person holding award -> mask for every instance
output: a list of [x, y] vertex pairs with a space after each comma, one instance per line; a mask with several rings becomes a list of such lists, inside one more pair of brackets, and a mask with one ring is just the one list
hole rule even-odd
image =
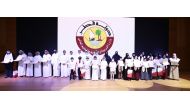
[[13, 57], [12, 53], [8, 50], [7, 50], [5, 55], [4, 58], [4, 60], [0, 63], [3, 63], [5, 66], [5, 71], [6, 75], [5, 78], [9, 78], [8, 77], [12, 78], [13, 76]]
[[25, 77], [26, 75], [26, 63], [25, 62], [27, 58], [27, 55], [23, 52], [25, 51], [19, 50], [19, 54], [15, 60], [14, 61], [18, 62], [18, 76], [21, 77]]

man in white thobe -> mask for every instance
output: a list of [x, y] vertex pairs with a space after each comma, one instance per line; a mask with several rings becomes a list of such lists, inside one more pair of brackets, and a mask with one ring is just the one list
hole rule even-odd
[[108, 64], [105, 58], [103, 58], [100, 65], [101, 73], [100, 79], [102, 80], [106, 80], [107, 78], [107, 68]]
[[41, 77], [42, 75], [42, 71], [41, 66], [42, 58], [39, 51], [38, 50], [35, 54], [34, 59], [34, 77]]
[[59, 61], [60, 59], [61, 67], [61, 77], [68, 77], [69, 76], [68, 63], [69, 60], [67, 55], [66, 54], [66, 50], [63, 50], [63, 54], [61, 55]]
[[21, 77], [25, 76], [26, 74], [26, 64], [25, 63], [27, 56], [24, 52], [25, 51], [19, 50], [19, 54], [18, 57], [13, 61], [18, 61], [18, 76]]
[[92, 61], [92, 80], [98, 80], [99, 79], [98, 75], [99, 77], [99, 65], [100, 65], [99, 61], [95, 55], [94, 58]]
[[43, 77], [48, 77], [52, 76], [52, 71], [51, 60], [51, 56], [47, 50], [45, 50], [45, 52], [43, 56], [43, 61], [42, 59], [43, 63]]
[[55, 77], [59, 77], [60, 75], [60, 64], [59, 57], [57, 51], [58, 50], [54, 50], [54, 54], [53, 52], [51, 59], [51, 62], [53, 66], [53, 76]]
[[28, 77], [32, 77], [33, 75], [33, 61], [34, 61], [32, 53], [29, 52], [25, 62], [27, 66], [26, 73], [27, 78]]
[[84, 78], [88, 80], [91, 78], [90, 75], [91, 77], [90, 72], [91, 65], [91, 61], [88, 56], [87, 58], [86, 56], [86, 59], [84, 61], [85, 75], [85, 77]]
[[6, 75], [5, 78], [9, 78], [8, 77], [12, 78], [13, 76], [13, 55], [12, 54], [8, 49], [4, 57], [4, 60], [0, 63], [3, 63], [5, 66], [5, 71]]
[[[98, 51], [95, 51], [93, 55], [94, 58], [96, 56], [98, 61], [101, 62], [102, 58], [103, 60], [104, 54], [100, 55]], [[98, 74], [98, 78], [102, 77], [101, 76], [101, 74], [99, 73], [101, 73], [99, 69]]]

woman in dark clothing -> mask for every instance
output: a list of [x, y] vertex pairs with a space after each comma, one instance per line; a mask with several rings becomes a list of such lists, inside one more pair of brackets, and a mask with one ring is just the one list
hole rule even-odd
[[113, 56], [112, 55], [112, 60], [113, 58], [116, 63], [118, 62], [118, 59], [119, 61], [121, 57], [118, 53], [118, 51], [117, 50]]
[[129, 54], [127, 52], [126, 55], [123, 60], [124, 63], [126, 58], [127, 60], [129, 58]]
[[[118, 53], [118, 51], [117, 50], [113, 56], [112, 55], [112, 60], [113, 58], [116, 63], [117, 64], [120, 59], [121, 58], [122, 58]], [[115, 78], [118, 78], [118, 71], [119, 73], [118, 69], [118, 65], [116, 69], [116, 74]]]
[[[108, 66], [111, 61], [112, 60], [107, 51], [104, 56], [108, 64]], [[107, 65], [107, 78], [110, 79], [110, 69]]]
[[[127, 70], [129, 69], [125, 69], [125, 64], [124, 66], [123, 70], [124, 68], [123, 73], [123, 79], [126, 80], [127, 80]], [[124, 64], [126, 59], [130, 59], [129, 54], [127, 52], [123, 60]]]
[[111, 58], [108, 53], [107, 51], [104, 56], [108, 64], [111, 62]]
[[134, 53], [132, 53], [132, 59], [135, 59], [136, 54]]

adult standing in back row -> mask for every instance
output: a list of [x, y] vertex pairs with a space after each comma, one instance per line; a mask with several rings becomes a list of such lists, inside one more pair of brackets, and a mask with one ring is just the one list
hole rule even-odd
[[41, 63], [42, 61], [42, 56], [41, 56], [39, 51], [38, 50], [35, 54], [34, 59], [34, 77], [41, 77], [42, 75]]
[[[109, 65], [109, 64], [111, 61], [112, 60], [107, 51], [104, 56], [108, 64]], [[108, 66], [107, 67], [107, 77], [109, 80], [110, 76], [110, 70], [109, 66]]]
[[[112, 55], [112, 60], [113, 58], [116, 63], [117, 64], [120, 59], [121, 58], [122, 58], [118, 53], [118, 51], [117, 50], [113, 56]], [[118, 71], [119, 73], [118, 69], [118, 65], [116, 68], [116, 78], [118, 78]]]

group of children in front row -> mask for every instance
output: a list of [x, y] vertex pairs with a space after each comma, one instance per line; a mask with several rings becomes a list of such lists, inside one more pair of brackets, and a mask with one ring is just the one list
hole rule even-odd
[[152, 55], [146, 56], [142, 52], [139, 56], [134, 54], [133, 53], [131, 58], [128, 54], [123, 58], [116, 52], [111, 59], [107, 52], [106, 54], [101, 56], [97, 54], [91, 55], [87, 52], [84, 54], [81, 53], [81, 50], [79, 50], [77, 55], [73, 55], [73, 53], [71, 50], [69, 55], [66, 55], [66, 51], [64, 50], [62, 55], [58, 55], [57, 51], [55, 49], [53, 54], [51, 56], [47, 50], [45, 50], [43, 57], [40, 56], [40, 52], [36, 52], [34, 58], [32, 53], [28, 53], [28, 57], [21, 49], [18, 56], [14, 61], [11, 51], [7, 51], [7, 52], [2, 63], [6, 64], [5, 65], [6, 71], [6, 77], [13, 77], [13, 71], [12, 67], [13, 61], [18, 62], [18, 76], [21, 77], [25, 76], [30, 77], [48, 77], [52, 76], [57, 77], [70, 77], [70, 80], [78, 78], [80, 80], [84, 79], [91, 80], [105, 80], [109, 78], [112, 80], [115, 78], [129, 80], [136, 79], [134, 80], [139, 80], [139, 79], [143, 80], [160, 79], [160, 78], [165, 79], [167, 78], [179, 80], [179, 71], [178, 64], [180, 60], [174, 52], [173, 57], [169, 58], [168, 54], [161, 56], [162, 55], [152, 57]]

